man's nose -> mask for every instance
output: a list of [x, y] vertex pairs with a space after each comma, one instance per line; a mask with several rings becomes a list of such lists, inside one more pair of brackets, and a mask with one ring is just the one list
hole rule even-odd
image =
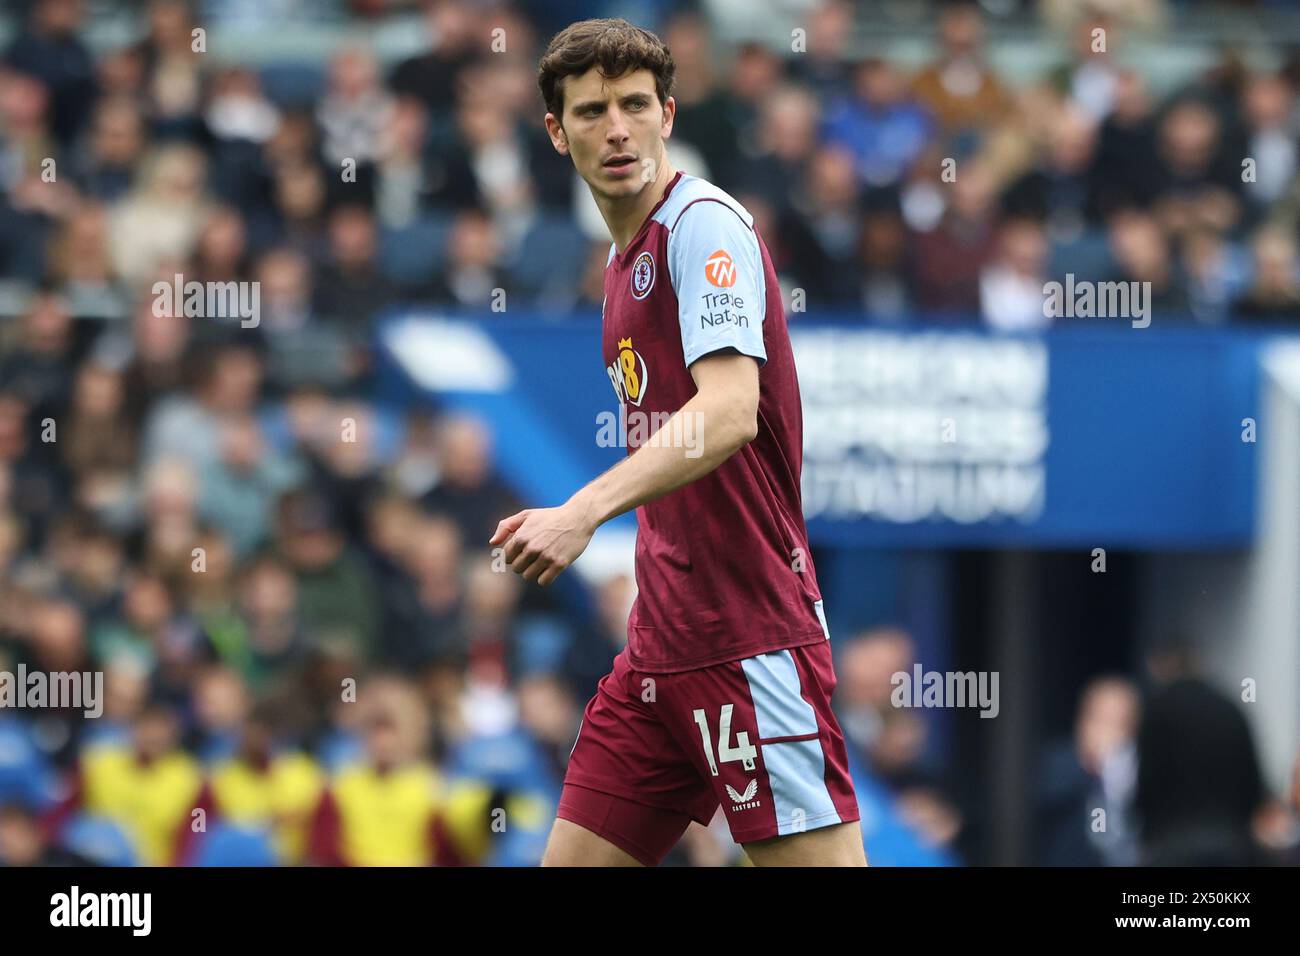
[[631, 137], [628, 127], [620, 110], [613, 108], [609, 113], [611, 125], [607, 133], [607, 140], [612, 144], [621, 144]]

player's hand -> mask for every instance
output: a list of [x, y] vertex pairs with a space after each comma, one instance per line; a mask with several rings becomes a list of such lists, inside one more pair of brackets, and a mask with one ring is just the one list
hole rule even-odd
[[595, 530], [573, 506], [566, 505], [554, 508], [527, 509], [502, 520], [489, 543], [494, 546], [504, 543], [504, 557], [511, 569], [528, 581], [535, 581], [542, 586], [548, 586], [583, 553]]

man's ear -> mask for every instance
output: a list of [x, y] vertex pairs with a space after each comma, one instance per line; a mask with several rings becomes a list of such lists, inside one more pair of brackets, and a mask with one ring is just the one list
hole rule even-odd
[[545, 124], [555, 150], [561, 155], [568, 156], [568, 146], [567, 135], [559, 121], [553, 113], [548, 112], [545, 117]]
[[671, 134], [675, 118], [676, 102], [674, 97], [669, 96], [664, 105], [663, 110], [663, 120], [661, 130], [662, 138], [667, 139]]

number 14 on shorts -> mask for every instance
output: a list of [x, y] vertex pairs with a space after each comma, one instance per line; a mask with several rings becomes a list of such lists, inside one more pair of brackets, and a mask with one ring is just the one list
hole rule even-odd
[[736, 747], [731, 747], [733, 704], [724, 704], [721, 708], [718, 737], [719, 743], [716, 759], [714, 753], [709, 725], [705, 710], [701, 708], [693, 710], [693, 716], [700, 730], [703, 747], [712, 776], [719, 776], [718, 764], [741, 760], [743, 768], [748, 771], [755, 771], [756, 748], [750, 744], [748, 732], [739, 732], [736, 736]]

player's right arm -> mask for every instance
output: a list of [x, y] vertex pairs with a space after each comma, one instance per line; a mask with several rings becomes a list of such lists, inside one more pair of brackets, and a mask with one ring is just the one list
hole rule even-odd
[[[614, 517], [671, 492], [710, 473], [756, 436], [759, 393], [758, 364], [752, 357], [732, 352], [717, 352], [701, 358], [690, 367], [698, 392], [660, 428], [667, 434], [693, 433], [695, 441], [690, 450], [669, 442], [648, 442], [572, 496], [565, 504], [555, 508], [524, 510], [501, 521], [489, 544], [505, 544], [504, 556], [513, 571], [547, 586], [581, 554], [598, 526]], [[690, 432], [674, 421], [685, 416], [691, 420]]]

